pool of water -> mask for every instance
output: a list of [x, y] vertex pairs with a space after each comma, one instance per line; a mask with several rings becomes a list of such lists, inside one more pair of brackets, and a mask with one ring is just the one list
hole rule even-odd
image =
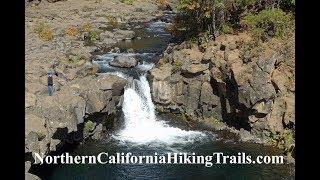
[[[203, 164], [192, 165], [164, 164], [90, 164], [72, 165], [58, 165], [48, 171], [43, 171], [42, 179], [55, 180], [86, 179], [176, 179], [241, 179], [246, 180], [250, 179], [254, 180], [261, 179], [294, 179], [294, 166], [286, 164], [279, 165], [261, 164], [240, 165], [226, 164], [215, 164], [211, 167], [207, 167]], [[154, 155], [154, 153], [162, 154], [170, 152], [196, 153], [196, 155], [212, 155], [213, 152], [222, 152], [227, 155], [237, 155], [238, 152], [243, 152], [254, 157], [261, 155], [279, 155], [282, 153], [277, 149], [256, 144], [245, 143], [241, 143], [228, 139], [224, 139], [208, 132], [203, 132], [209, 134], [207, 138], [191, 141], [187, 143], [174, 143], [169, 145], [165, 143], [156, 141], [148, 144], [138, 144], [117, 140], [111, 138], [102, 141], [88, 142], [76, 148], [70, 155], [96, 155], [102, 152], [107, 152], [111, 155], [116, 155], [117, 152], [130, 152], [135, 155]]]

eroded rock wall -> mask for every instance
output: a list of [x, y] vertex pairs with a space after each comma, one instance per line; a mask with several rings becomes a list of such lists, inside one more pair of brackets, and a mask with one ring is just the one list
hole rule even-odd
[[158, 111], [183, 114], [189, 116], [202, 120], [209, 118], [218, 119], [234, 129], [245, 139], [263, 143], [267, 142], [266, 132], [280, 134], [287, 130], [294, 131], [295, 123], [294, 100], [295, 96], [294, 81], [294, 59], [288, 57], [287, 54], [272, 50], [259, 53], [259, 57], [249, 57], [245, 55], [242, 45], [250, 41], [241, 35], [237, 35], [220, 37], [214, 42], [210, 42], [204, 52], [200, 52], [198, 45], [188, 42], [184, 42], [178, 45], [170, 43], [155, 69], [151, 70], [149, 78], [152, 92], [152, 96]]

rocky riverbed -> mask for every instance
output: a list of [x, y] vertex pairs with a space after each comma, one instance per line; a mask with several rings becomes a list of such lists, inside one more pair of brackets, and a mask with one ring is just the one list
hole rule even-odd
[[[106, 129], [102, 125], [107, 118], [109, 125], [114, 126], [115, 116], [119, 114], [123, 96], [123, 91], [127, 81], [114, 75], [96, 75], [97, 67], [92, 64], [91, 59], [92, 54], [106, 50], [119, 41], [128, 41], [137, 38], [134, 31], [125, 24], [140, 22], [146, 22], [156, 18], [162, 13], [155, 2], [141, 0], [129, 5], [116, 0], [103, 0], [95, 1], [79, 0], [57, 1], [26, 1], [25, 25], [25, 126], [26, 179], [38, 179], [28, 172], [33, 161], [32, 154], [36, 152], [47, 154], [57, 150], [66, 143], [79, 142], [90, 135], [96, 138]], [[54, 73], [55, 92], [53, 97], [48, 96], [47, 81], [47, 74], [50, 70]], [[91, 120], [87, 128], [85, 122]], [[87, 134], [83, 133], [88, 130]]]

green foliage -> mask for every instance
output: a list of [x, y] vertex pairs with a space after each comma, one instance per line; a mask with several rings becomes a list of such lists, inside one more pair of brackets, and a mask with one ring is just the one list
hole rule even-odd
[[178, 38], [186, 39], [186, 37], [197, 35], [202, 32], [208, 31], [215, 37], [217, 30], [225, 34], [232, 34], [234, 31], [243, 29], [240, 22], [244, 22], [243, 24], [247, 26], [252, 34], [257, 39], [267, 40], [268, 37], [285, 37], [288, 32], [292, 30], [291, 28], [293, 23], [291, 15], [284, 12], [293, 12], [294, 10], [295, 0], [286, 0], [278, 1], [264, 0], [260, 1], [252, 0], [209, 0], [205, 1], [191, 0], [179, 0], [177, 8], [180, 12], [174, 23], [175, 27], [171, 28], [175, 31], [172, 35], [177, 36], [183, 36]]
[[83, 65], [78, 63], [82, 60], [84, 60], [86, 59], [82, 56], [66, 55], [62, 55], [64, 56], [60, 56], [57, 58], [61, 61], [65, 62], [70, 65], [74, 66], [74, 65], [78, 66], [76, 65]]
[[182, 120], [185, 121], [188, 119], [187, 115], [184, 113], [182, 113], [181, 116]]
[[134, 0], [121, 0], [119, 1], [128, 5], [132, 5]]
[[45, 133], [38, 131], [36, 133], [38, 137], [39, 140], [41, 140], [45, 138], [46, 137]]
[[271, 145], [275, 146], [282, 149], [289, 150], [291, 146], [295, 143], [294, 137], [294, 133], [293, 131], [289, 129], [285, 129], [282, 133], [277, 133], [274, 131], [270, 131], [266, 130], [265, 129], [264, 134], [268, 139], [267, 143], [268, 142]]
[[180, 71], [181, 67], [183, 64], [184, 63], [180, 60], [175, 60], [172, 65], [173, 65], [173, 70], [172, 68], [173, 73], [175, 73], [179, 71]]
[[253, 41], [243, 44], [242, 49], [241, 49], [243, 53], [243, 56], [246, 57], [254, 57], [260, 54], [261, 53], [260, 49], [262, 48], [259, 46], [257, 41]]
[[198, 37], [194, 36], [190, 37], [189, 37], [187, 41], [191, 43], [198, 43]]
[[44, 22], [40, 21], [36, 24], [36, 25], [34, 29], [34, 32], [39, 33], [43, 31], [47, 26]]
[[180, 60], [176, 60], [173, 62], [173, 66], [181, 67], [183, 64], [184, 63]]
[[116, 19], [116, 17], [112, 16], [106, 16], [107, 20], [111, 25], [116, 26], [118, 25], [118, 23]]
[[204, 120], [211, 123], [218, 125], [219, 125], [223, 123], [219, 120], [213, 117], [205, 117]]
[[220, 31], [224, 33], [225, 34], [232, 34], [233, 32], [233, 30], [231, 26], [226, 23], [222, 23], [220, 26]]
[[99, 38], [99, 34], [95, 31], [90, 31], [89, 34], [90, 38], [93, 39], [98, 40]]
[[162, 58], [160, 59], [159, 59], [158, 63], [159, 65], [163, 65], [167, 63], [166, 60], [167, 59]]
[[92, 121], [88, 120], [89, 121], [85, 122], [83, 131], [83, 135], [86, 139], [89, 135], [91, 131], [92, 132], [94, 128], [94, 123]]
[[253, 36], [259, 39], [265, 40], [269, 37], [283, 37], [287, 35], [291, 29], [292, 24], [291, 17], [290, 15], [284, 12], [280, 9], [273, 9], [271, 10], [264, 10], [260, 12], [257, 14], [250, 13], [244, 17], [243, 23], [248, 26], [249, 29]]

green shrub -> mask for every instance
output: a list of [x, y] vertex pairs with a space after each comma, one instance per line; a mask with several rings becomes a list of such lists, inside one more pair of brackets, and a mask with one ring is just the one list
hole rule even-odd
[[38, 137], [39, 140], [41, 140], [45, 138], [46, 137], [45, 133], [38, 131], [36, 133]]
[[39, 21], [36, 25], [34, 29], [34, 32], [39, 33], [43, 31], [45, 27], [46, 29], [47, 26], [44, 22], [40, 21]]
[[179, 71], [180, 71], [181, 67], [183, 64], [183, 62], [179, 60], [175, 60], [172, 65], [173, 65], [173, 67], [172, 72], [175, 73]]
[[194, 36], [192, 36], [188, 38], [187, 41], [191, 43], [198, 43], [198, 37]]
[[114, 26], [118, 26], [119, 24], [116, 18], [117, 17], [112, 16], [108, 15], [110, 16], [106, 16], [107, 22], [111, 24], [110, 25]]
[[285, 129], [282, 133], [277, 133], [274, 131], [270, 131], [266, 130], [265, 129], [264, 134], [267, 138], [267, 143], [269, 143], [269, 144], [277, 147], [283, 149], [288, 150], [295, 141], [294, 138], [294, 133], [293, 131], [289, 129]]
[[85, 122], [83, 132], [84, 139], [85, 137], [86, 139], [89, 135], [91, 131], [92, 132], [94, 128], [94, 123], [92, 121], [88, 120], [89, 121]]
[[158, 63], [159, 65], [163, 65], [167, 63], [166, 60], [167, 59], [162, 58], [160, 59], [159, 59]]
[[222, 23], [224, 24], [221, 24], [220, 29], [220, 31], [224, 33], [225, 34], [232, 34], [233, 32], [233, 30], [231, 26], [226, 23]]
[[183, 64], [184, 63], [180, 60], [176, 60], [173, 62], [173, 66], [176, 66], [181, 67]]
[[95, 31], [91, 31], [90, 30], [89, 35], [91, 39], [95, 39], [98, 40], [99, 38], [99, 34]]
[[258, 13], [259, 14], [254, 14], [250, 13], [244, 17], [243, 23], [248, 26], [249, 29], [253, 36], [259, 39], [265, 40], [269, 37], [283, 37], [288, 34], [291, 29], [292, 23], [291, 16], [280, 9], [274, 9], [270, 10], [264, 10]]

